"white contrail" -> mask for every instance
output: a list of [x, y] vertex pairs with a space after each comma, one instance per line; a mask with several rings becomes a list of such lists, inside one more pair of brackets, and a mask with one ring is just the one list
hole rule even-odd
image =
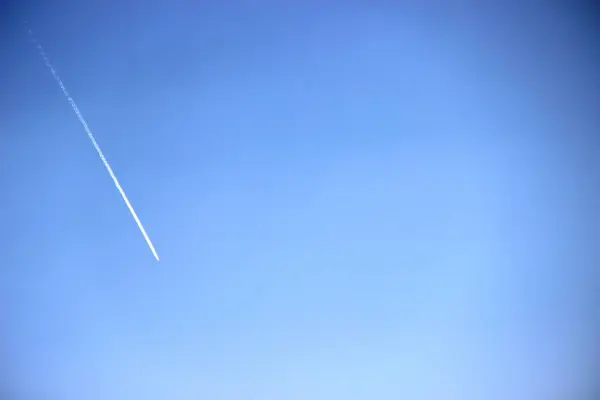
[[95, 139], [85, 120], [71, 96], [69, 94], [64, 85], [39, 42], [35, 38], [31, 30], [29, 30], [29, 34], [32, 41], [37, 47], [41, 56], [49, 70], [73, 109], [102, 161], [123, 199], [139, 228], [145, 240], [157, 261], [159, 261], [159, 257], [153, 245], [142, 224], [113, 171]]

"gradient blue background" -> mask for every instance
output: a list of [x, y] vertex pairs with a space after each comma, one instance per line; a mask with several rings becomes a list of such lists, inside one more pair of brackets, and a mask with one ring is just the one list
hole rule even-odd
[[[473, 9], [379, 4], [232, 2], [214, 3], [63, 2], [61, 6], [21, 8], [5, 30], [8, 62], [2, 68], [10, 89], [1, 96], [2, 240], [2, 374], [6, 389], [26, 398], [71, 400], [118, 399], [486, 399], [580, 399], [593, 378], [595, 312], [591, 307], [597, 282], [598, 196], [598, 58], [589, 20], [565, 8], [503, 7]], [[158, 250], [162, 262], [156, 262], [72, 110], [18, 20], [27, 19], [90, 126]]]

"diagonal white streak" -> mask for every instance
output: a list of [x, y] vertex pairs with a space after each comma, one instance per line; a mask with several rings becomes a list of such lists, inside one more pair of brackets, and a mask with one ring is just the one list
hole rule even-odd
[[42, 47], [33, 36], [31, 31], [29, 29], [30, 37], [38, 49], [40, 54], [49, 70], [73, 109], [83, 127], [102, 161], [131, 214], [133, 217], [145, 240], [157, 261], [159, 261], [159, 257], [149, 237], [144, 228], [133, 207], [127, 197], [117, 178], [100, 148], [86, 122], [74, 101], [68, 92]]

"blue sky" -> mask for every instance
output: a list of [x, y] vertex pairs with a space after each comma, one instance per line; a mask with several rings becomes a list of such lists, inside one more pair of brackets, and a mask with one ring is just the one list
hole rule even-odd
[[596, 196], [598, 136], [593, 136], [594, 62], [590, 52], [590, 36], [580, 18], [561, 9], [432, 12], [424, 8], [304, 3], [284, 6], [244, 4], [191, 6], [184, 2], [154, 6], [74, 5], [23, 10], [121, 182], [162, 258], [157, 264], [72, 110], [18, 23], [10, 33], [12, 99], [2, 98], [2, 160], [9, 194], [2, 201], [7, 264], [1, 268], [6, 383], [10, 388], [31, 398], [86, 399], [400, 399], [548, 399], [577, 397], [590, 369], [593, 328], [586, 303], [592, 289], [596, 214], [591, 205]]

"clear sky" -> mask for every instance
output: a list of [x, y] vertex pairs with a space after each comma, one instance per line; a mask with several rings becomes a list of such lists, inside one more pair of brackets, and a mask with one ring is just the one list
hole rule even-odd
[[[76, 400], [299, 399], [555, 400], [581, 398], [592, 369], [594, 324], [589, 305], [597, 276], [597, 205], [600, 164], [597, 157], [598, 59], [593, 57], [593, 36], [583, 16], [562, 8], [500, 7], [489, 9], [434, 8], [317, 1], [263, 2], [90, 2], [14, 9], [3, 17], [4, 64], [0, 68], [9, 88], [0, 95], [0, 163], [4, 187], [0, 205], [3, 262], [0, 266], [2, 383], [15, 398]], [[28, 39], [22, 20], [27, 19], [91, 128], [162, 257], [157, 264], [69, 104]]]

